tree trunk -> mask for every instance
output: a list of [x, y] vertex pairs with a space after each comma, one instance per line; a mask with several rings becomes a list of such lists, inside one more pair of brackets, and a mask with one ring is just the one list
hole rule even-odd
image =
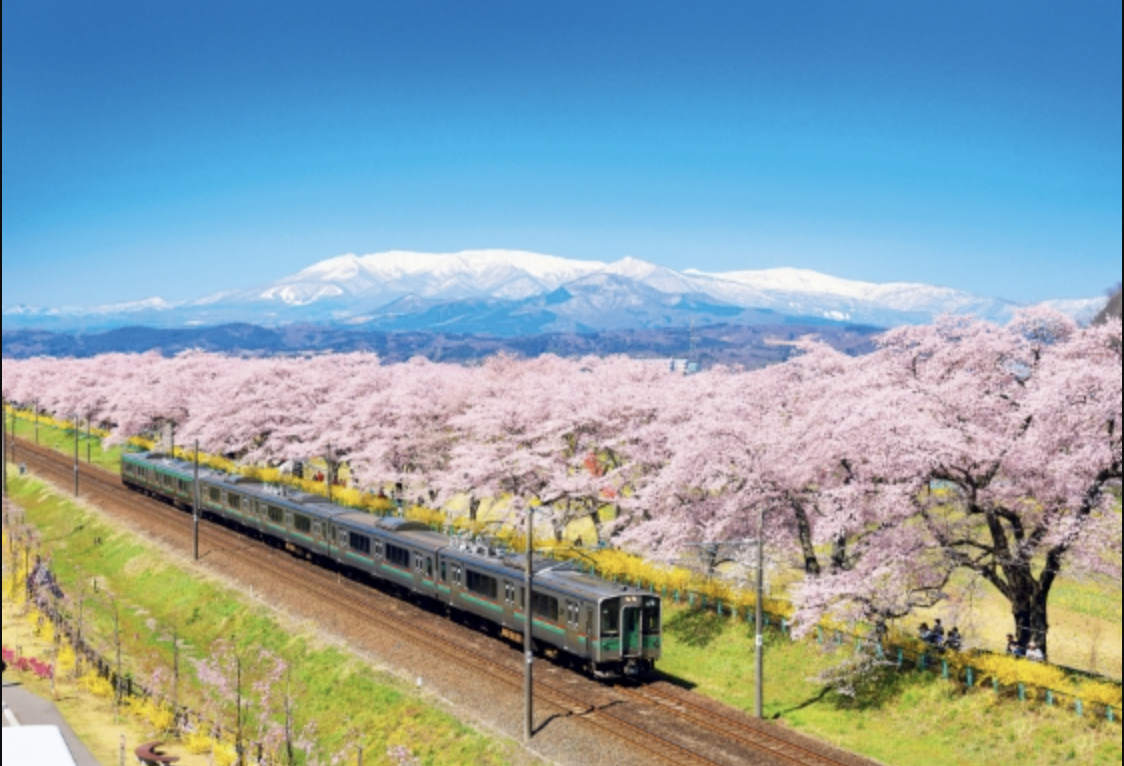
[[1048, 645], [1049, 628], [1048, 613], [1049, 591], [1041, 587], [1030, 578], [1026, 578], [1028, 582], [1015, 592], [1011, 604], [1015, 627], [1015, 635], [1019, 645], [1025, 648], [1034, 643], [1048, 659], [1049, 656]]
[[833, 546], [832, 559], [832, 569], [836, 572], [841, 572], [846, 569], [847, 561], [847, 540], [844, 536], [836, 540]]
[[805, 562], [805, 573], [813, 577], [819, 577], [823, 571], [815, 550], [811, 524], [806, 511], [802, 504], [794, 501], [793, 508], [797, 526], [798, 535]]

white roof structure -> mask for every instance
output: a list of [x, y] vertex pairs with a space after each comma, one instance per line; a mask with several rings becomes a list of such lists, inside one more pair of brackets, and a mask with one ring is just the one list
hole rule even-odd
[[3, 729], [2, 766], [76, 766], [74, 759], [59, 729], [52, 727], [29, 727], [9, 728]]

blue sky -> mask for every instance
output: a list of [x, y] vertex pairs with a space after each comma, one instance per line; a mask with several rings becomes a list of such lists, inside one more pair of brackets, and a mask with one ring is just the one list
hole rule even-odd
[[340, 253], [390, 250], [527, 249], [569, 257], [613, 260], [629, 255], [677, 268], [720, 270], [796, 266], [856, 279], [933, 282], [1022, 301], [1095, 295], [1121, 278], [1121, 1], [941, 0], [727, 0], [569, 0], [559, 3], [495, 0], [260, 0], [172, 2], [145, 0], [3, 0], [3, 304], [87, 304], [154, 296], [178, 300], [263, 283]]

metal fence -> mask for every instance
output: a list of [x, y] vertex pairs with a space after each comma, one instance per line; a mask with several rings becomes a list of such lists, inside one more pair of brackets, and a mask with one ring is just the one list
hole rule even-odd
[[[1072, 712], [1077, 717], [1102, 720], [1115, 724], [1120, 722], [1122, 710], [1119, 706], [1089, 703], [1074, 695], [1022, 683], [1007, 686], [968, 664], [951, 660], [957, 655], [950, 650], [933, 649], [929, 652], [920, 652], [915, 649], [839, 630], [817, 627], [814, 640], [820, 646], [833, 645], [837, 647], [851, 646], [858, 650], [871, 650], [881, 662], [902, 672], [917, 672], [937, 675], [948, 682], [960, 685], [965, 691], [987, 689], [1003, 698], [1028, 704], [1035, 703]], [[697, 593], [658, 589], [648, 582], [624, 583], [640, 590], [659, 594], [679, 605], [710, 612], [720, 617], [756, 626], [755, 608], [739, 608]], [[786, 616], [765, 610], [762, 628], [792, 639], [792, 624]], [[1074, 676], [1096, 681], [1103, 684], [1119, 686], [1116, 682], [1081, 672], [1071, 672]], [[999, 656], [992, 653], [983, 653], [989, 656]]]

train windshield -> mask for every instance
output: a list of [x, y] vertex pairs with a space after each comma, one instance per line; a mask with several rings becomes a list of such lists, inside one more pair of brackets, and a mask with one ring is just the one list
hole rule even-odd
[[601, 621], [601, 638], [616, 638], [620, 636], [621, 624], [621, 606], [619, 600], [613, 600], [602, 604]]
[[661, 630], [661, 602], [657, 599], [645, 599], [643, 607], [643, 633], [646, 635], [659, 635]]

